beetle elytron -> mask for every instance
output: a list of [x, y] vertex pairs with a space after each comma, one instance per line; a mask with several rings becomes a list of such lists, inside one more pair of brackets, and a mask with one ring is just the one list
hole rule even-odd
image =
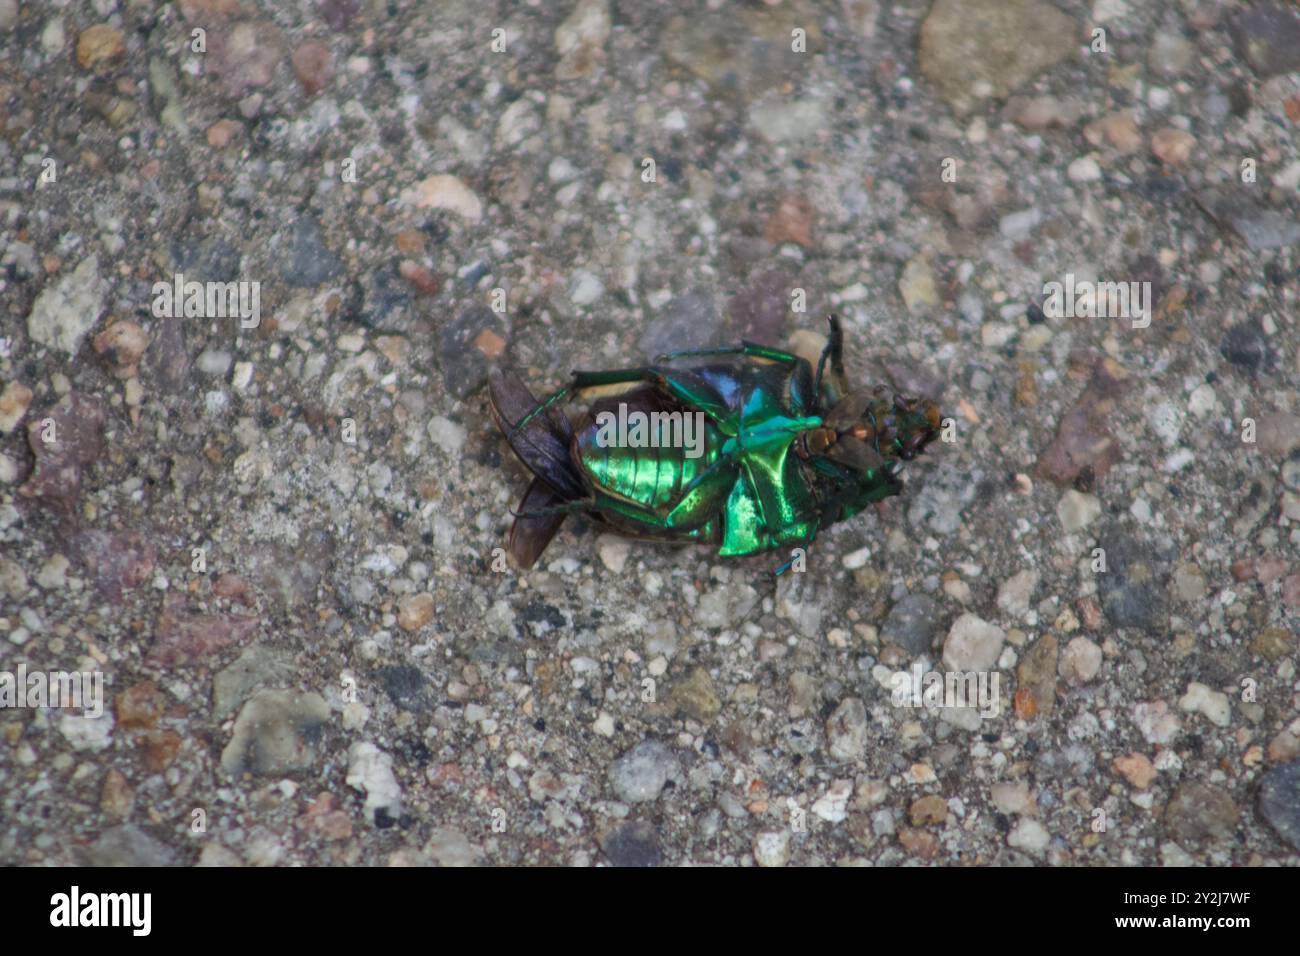
[[[510, 533], [509, 550], [520, 567], [531, 568], [569, 514], [584, 513], [615, 532], [660, 540], [713, 544], [723, 556], [744, 556], [784, 546], [809, 546], [820, 529], [851, 517], [870, 504], [900, 492], [900, 462], [914, 457], [939, 434], [940, 412], [934, 401], [895, 394], [883, 386], [850, 391], [843, 367], [843, 335], [837, 316], [831, 315], [829, 339], [814, 372], [807, 359], [747, 341], [736, 347], [669, 353], [651, 365], [616, 370], [574, 372], [570, 383], [539, 403], [515, 373], [493, 369], [489, 380], [493, 417], [519, 459], [535, 476], [523, 497]], [[696, 415], [702, 424], [702, 441], [696, 449], [609, 443], [607, 431], [598, 426], [621, 405], [620, 416], [639, 412], [662, 421], [676, 413]], [[588, 413], [572, 422], [556, 405], [574, 396], [592, 397]]]

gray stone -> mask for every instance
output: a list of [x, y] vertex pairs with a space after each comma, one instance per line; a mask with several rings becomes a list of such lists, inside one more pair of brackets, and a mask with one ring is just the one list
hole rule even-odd
[[213, 680], [213, 718], [218, 721], [223, 720], [247, 700], [250, 693], [262, 686], [282, 684], [294, 671], [293, 656], [285, 651], [262, 644], [254, 644], [245, 649], [234, 662], [216, 674]]
[[1300, 852], [1300, 761], [1294, 761], [1273, 768], [1264, 775], [1259, 785], [1258, 807], [1259, 813], [1292, 848]]
[[882, 625], [880, 635], [883, 640], [894, 643], [913, 656], [928, 652], [939, 624], [940, 608], [935, 599], [923, 594], [908, 594], [895, 603]]
[[661, 865], [662, 855], [657, 834], [653, 826], [644, 821], [637, 820], [625, 823], [608, 834], [602, 844], [602, 848], [612, 865], [620, 867], [655, 867]]
[[829, 752], [832, 757], [839, 760], [859, 760], [865, 753], [868, 730], [866, 709], [863, 701], [857, 698], [848, 698], [841, 703], [826, 722], [826, 730]]
[[105, 830], [84, 852], [87, 865], [95, 867], [146, 867], [175, 866], [180, 864], [173, 851], [134, 824], [125, 824]]
[[101, 316], [110, 284], [99, 275], [97, 254], [86, 258], [69, 274], [46, 286], [34, 303], [27, 319], [28, 333], [35, 342], [64, 352], [71, 356], [76, 354], [85, 336], [95, 325]]
[[640, 743], [625, 753], [611, 764], [608, 773], [610, 784], [619, 800], [630, 803], [650, 802], [657, 799], [669, 780], [680, 778], [681, 770], [677, 758], [669, 747], [658, 741], [648, 740]]
[[341, 273], [341, 262], [325, 245], [322, 229], [317, 220], [309, 214], [302, 214], [291, 229], [286, 248], [281, 253], [281, 275], [285, 282], [294, 287], [305, 288], [315, 287]]
[[989, 98], [1005, 98], [1041, 72], [1073, 57], [1081, 32], [1077, 23], [1044, 0], [936, 0], [920, 28], [919, 69], [960, 117], [972, 112]]
[[221, 754], [221, 766], [230, 777], [237, 777], [247, 770], [266, 777], [309, 768], [315, 759], [315, 745], [330, 714], [329, 705], [317, 694], [285, 690], [261, 690], [246, 703], [237, 718], [231, 740]]

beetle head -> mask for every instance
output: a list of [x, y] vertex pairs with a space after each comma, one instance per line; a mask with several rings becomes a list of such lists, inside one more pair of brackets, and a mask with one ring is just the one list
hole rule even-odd
[[807, 434], [805, 445], [809, 454], [822, 455], [862, 472], [876, 470], [891, 461], [912, 459], [939, 435], [941, 418], [938, 406], [932, 400], [893, 394], [883, 386], [851, 392], [838, 402], [825, 417], [823, 427]]

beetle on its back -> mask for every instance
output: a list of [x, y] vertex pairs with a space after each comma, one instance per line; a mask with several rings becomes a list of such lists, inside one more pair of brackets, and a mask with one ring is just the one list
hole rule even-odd
[[[514, 373], [493, 370], [490, 380], [491, 412], [516, 454], [535, 476], [520, 505], [510, 536], [510, 553], [523, 568], [531, 567], [569, 514], [582, 512], [620, 533], [663, 540], [714, 544], [722, 556], [742, 556], [789, 545], [808, 546], [820, 530], [902, 490], [897, 470], [939, 435], [940, 412], [933, 401], [890, 393], [885, 387], [850, 391], [842, 364], [842, 332], [837, 317], [830, 316], [830, 338], [815, 371], [807, 360], [786, 352], [747, 342], [735, 347], [672, 353], [647, 366], [599, 372], [575, 371], [570, 383], [539, 403]], [[557, 409], [561, 401], [576, 395], [595, 395], [587, 414], [575, 423]], [[651, 427], [623, 428], [628, 419]]]

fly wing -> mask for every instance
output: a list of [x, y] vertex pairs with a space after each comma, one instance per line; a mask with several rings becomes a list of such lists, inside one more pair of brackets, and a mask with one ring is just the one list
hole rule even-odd
[[490, 405], [494, 419], [516, 455], [533, 474], [548, 486], [562, 502], [584, 497], [586, 493], [579, 475], [571, 459], [572, 426], [563, 414], [551, 408], [535, 416], [524, 429], [516, 431], [514, 426], [538, 406], [538, 402], [516, 373], [493, 368], [489, 375]]
[[562, 500], [539, 478], [535, 478], [530, 484], [520, 505], [509, 536], [509, 552], [522, 569], [529, 570], [545, 549], [564, 521], [566, 516], [563, 512], [549, 513], [549, 509], [562, 505]]

